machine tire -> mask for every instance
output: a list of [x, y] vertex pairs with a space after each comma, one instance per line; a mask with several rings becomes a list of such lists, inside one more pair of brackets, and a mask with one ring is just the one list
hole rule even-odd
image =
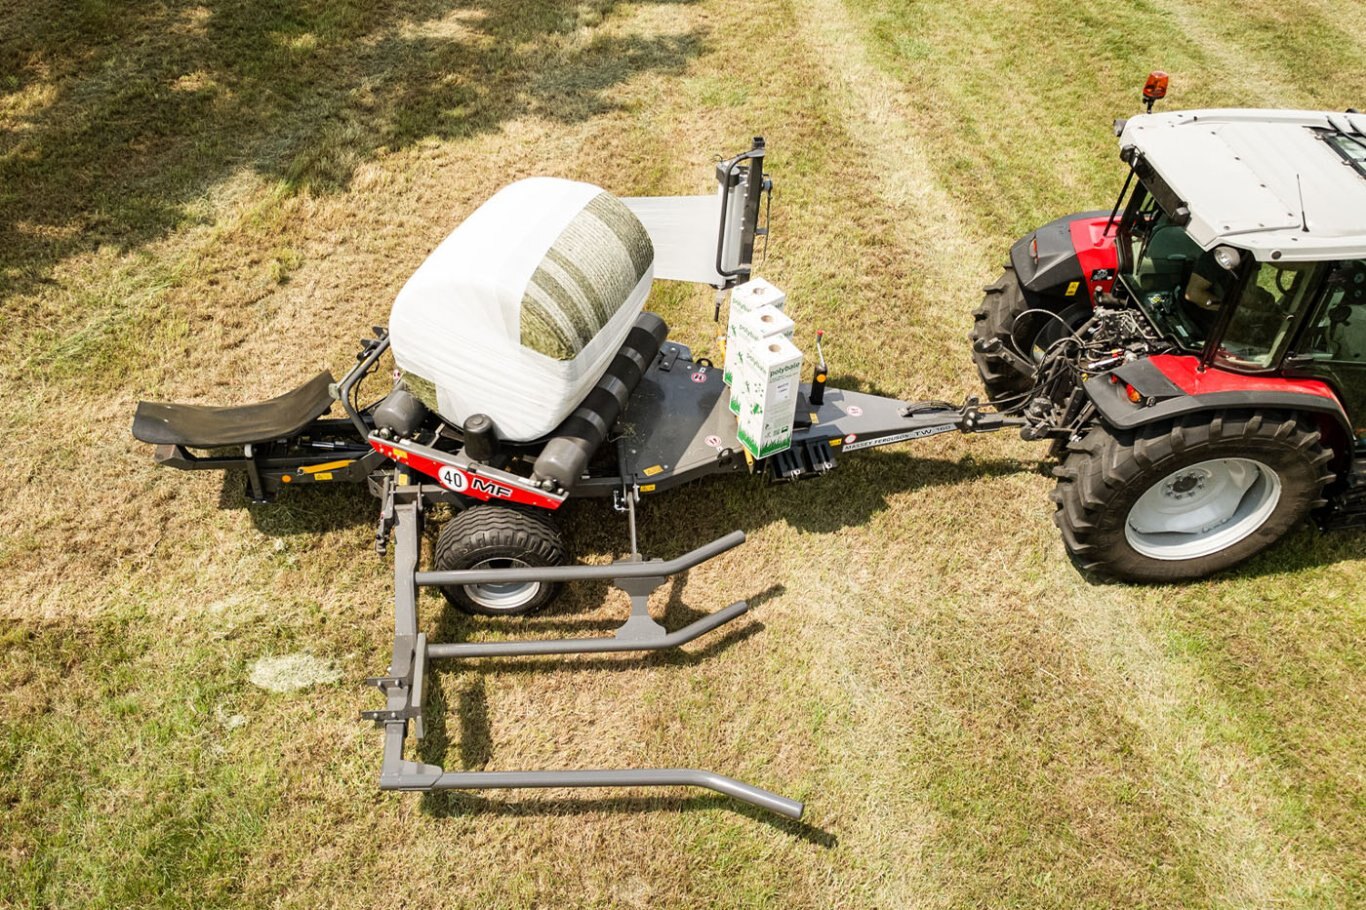
[[[1021, 321], [1021, 315], [1033, 308], [1053, 309], [1074, 329], [1090, 318], [1091, 309], [1086, 298], [1076, 302], [1051, 299], [1035, 304], [1028, 300], [1013, 267], [1008, 265], [996, 282], [986, 287], [982, 304], [974, 313], [974, 326], [969, 336], [972, 346], [972, 355], [989, 399], [995, 401], [1019, 397], [1029, 392], [1035, 384], [1035, 370], [1026, 371], [999, 351], [1008, 349], [1028, 358], [1045, 327], [1058, 324], [1041, 313]], [[994, 346], [996, 351], [981, 351], [978, 344]]]
[[[1319, 432], [1304, 418], [1290, 411], [1204, 412], [1126, 432], [1098, 424], [1070, 446], [1065, 462], [1052, 470], [1058, 482], [1050, 497], [1057, 507], [1054, 518], [1070, 555], [1082, 569], [1127, 582], [1168, 582], [1198, 579], [1235, 565], [1271, 545], [1323, 503], [1322, 490], [1335, 476], [1327, 467], [1334, 453], [1321, 444]], [[1221, 521], [1190, 533], [1146, 533], [1135, 526], [1130, 516], [1181, 515], [1181, 499], [1188, 496], [1197, 508], [1212, 495], [1204, 492], [1205, 478], [1230, 469], [1255, 471], [1250, 485], [1222, 494], [1222, 502], [1237, 501], [1236, 510]], [[1166, 510], [1139, 503], [1152, 491], [1148, 500]]]
[[[499, 567], [506, 565], [547, 566], [563, 565], [567, 560], [566, 549], [561, 536], [549, 518], [538, 513], [503, 506], [480, 505], [467, 508], [444, 525], [439, 532], [435, 547], [434, 564], [438, 571]], [[439, 588], [450, 603], [467, 613], [494, 616], [522, 615], [541, 609], [557, 596], [562, 586], [558, 583], [535, 582], [521, 585], [450, 585]]]

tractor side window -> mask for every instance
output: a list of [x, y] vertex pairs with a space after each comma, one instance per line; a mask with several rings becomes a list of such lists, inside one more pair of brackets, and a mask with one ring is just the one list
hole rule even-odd
[[1151, 195], [1145, 195], [1141, 186], [1120, 228], [1119, 245], [1122, 282], [1132, 296], [1163, 333], [1174, 336], [1184, 348], [1197, 350], [1202, 346], [1212, 320], [1209, 307], [1193, 306], [1186, 294], [1188, 282], [1204, 252], [1183, 227], [1174, 223]]
[[1274, 362], [1292, 327], [1311, 286], [1316, 263], [1265, 263], [1257, 263], [1257, 270], [1246, 285], [1226, 330], [1219, 352], [1219, 359], [1237, 368], [1267, 368]]
[[1171, 299], [1184, 284], [1201, 250], [1182, 227], [1174, 225], [1152, 197], [1148, 196], [1143, 201], [1131, 222], [1129, 234], [1124, 239], [1128, 244], [1127, 257], [1132, 281], [1142, 293]]
[[1330, 273], [1326, 282], [1327, 289], [1309, 336], [1309, 353], [1321, 359], [1346, 363], [1366, 363], [1366, 259], [1341, 263]]

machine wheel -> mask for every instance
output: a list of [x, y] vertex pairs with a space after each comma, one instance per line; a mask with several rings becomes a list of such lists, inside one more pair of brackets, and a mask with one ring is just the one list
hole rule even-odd
[[982, 305], [974, 312], [974, 327], [968, 338], [973, 342], [973, 357], [989, 399], [998, 400], [1014, 398], [1029, 392], [1035, 384], [1035, 370], [1025, 370], [1012, 358], [1002, 352], [1010, 351], [1031, 362], [1038, 363], [1046, 349], [1065, 332], [1064, 326], [1075, 329], [1083, 324], [1092, 316], [1089, 300], [1085, 298], [1074, 301], [1049, 299], [1038, 307], [1056, 311], [1063, 322], [1042, 313], [1023, 314], [1035, 307], [1026, 298], [1013, 266], [1007, 266], [1000, 278], [986, 289]]
[[1197, 579], [1237, 564], [1275, 542], [1323, 501], [1322, 487], [1335, 477], [1326, 467], [1333, 453], [1320, 444], [1320, 433], [1301, 417], [1285, 412], [1213, 413], [1193, 415], [1128, 433], [1097, 425], [1070, 447], [1065, 462], [1053, 471], [1059, 482], [1050, 497], [1058, 507], [1054, 517], [1069, 552], [1082, 568], [1129, 582], [1165, 582]]
[[[563, 565], [567, 558], [563, 540], [547, 516], [508, 507], [481, 505], [468, 508], [441, 527], [435, 547], [435, 568], [440, 571], [485, 568]], [[450, 603], [469, 613], [500, 616], [526, 614], [544, 607], [560, 592], [559, 583], [529, 582], [521, 583], [444, 586], [440, 589]]]

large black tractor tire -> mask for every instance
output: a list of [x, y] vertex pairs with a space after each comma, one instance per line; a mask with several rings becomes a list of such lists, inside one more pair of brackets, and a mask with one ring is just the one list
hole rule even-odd
[[1287, 411], [1201, 413], [1125, 433], [1099, 424], [1069, 446], [1066, 460], [1052, 472], [1059, 480], [1051, 496], [1056, 505], [1055, 519], [1069, 553], [1082, 569], [1120, 580], [1140, 582], [1174, 582], [1201, 578], [1237, 564], [1271, 545], [1321, 504], [1323, 487], [1335, 477], [1327, 467], [1333, 453], [1320, 443], [1320, 433], [1303, 417]]
[[[1067, 330], [1078, 328], [1090, 318], [1091, 308], [1085, 296], [1075, 300], [1047, 298], [1033, 304], [1027, 299], [1014, 268], [1008, 265], [995, 283], [986, 287], [982, 304], [974, 313], [974, 326], [969, 336], [972, 343], [973, 358], [989, 399], [1001, 402], [1018, 401], [1034, 387], [1037, 371], [1034, 366], [1043, 350]], [[1057, 314], [1059, 319], [1040, 312], [1025, 314], [1032, 309], [1043, 309]], [[1031, 364], [1027, 369], [1021, 361]], [[1006, 356], [1011, 351], [1016, 357]]]
[[[481, 505], [467, 508], [442, 527], [436, 542], [434, 564], [439, 571], [485, 568], [552, 566], [563, 565], [567, 559], [566, 548], [558, 531], [548, 518], [540, 514], [502, 506]], [[495, 616], [527, 614], [545, 607], [559, 594], [559, 583], [531, 582], [487, 585], [447, 585], [440, 589], [450, 603], [468, 613]]]

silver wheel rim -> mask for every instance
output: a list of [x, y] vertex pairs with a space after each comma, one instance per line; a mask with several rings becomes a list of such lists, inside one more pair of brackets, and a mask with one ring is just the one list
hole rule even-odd
[[[465, 592], [472, 602], [485, 609], [500, 612], [515, 612], [529, 603], [538, 595], [541, 586], [540, 582], [518, 582], [514, 583], [467, 585], [463, 586]], [[528, 567], [524, 561], [512, 558], [491, 558], [468, 567], [473, 570], [503, 568]]]
[[1282, 484], [1276, 472], [1260, 461], [1244, 458], [1211, 459], [1181, 468], [1149, 487], [1131, 508], [1124, 525], [1127, 542], [1140, 554], [1158, 560], [1180, 560], [1204, 557], [1228, 548], [1258, 530], [1275, 511], [1281, 496]]

